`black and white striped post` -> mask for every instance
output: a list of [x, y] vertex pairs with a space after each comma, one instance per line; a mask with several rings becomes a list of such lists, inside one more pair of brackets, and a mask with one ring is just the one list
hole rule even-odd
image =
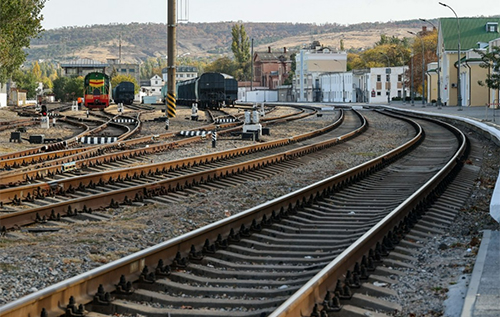
[[166, 123], [165, 130], [169, 130], [169, 121], [168, 116], [165, 121]]
[[217, 133], [215, 129], [212, 133], [212, 148], [216, 148], [217, 138]]

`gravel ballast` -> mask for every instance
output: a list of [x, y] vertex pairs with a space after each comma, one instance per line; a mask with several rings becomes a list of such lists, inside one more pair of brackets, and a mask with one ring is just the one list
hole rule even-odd
[[[370, 123], [370, 129], [357, 139], [340, 145], [335, 155], [325, 156], [270, 179], [249, 182], [245, 185], [220, 190], [204, 191], [190, 195], [182, 203], [163, 205], [152, 204], [141, 207], [126, 207], [99, 211], [111, 217], [110, 221], [98, 222], [87, 221], [85, 225], [61, 223], [61, 230], [56, 233], [30, 233], [25, 230], [13, 232], [0, 239], [0, 305], [4, 304], [63, 280], [163, 241], [167, 240], [295, 190], [357, 165], [392, 149], [410, 138], [413, 132], [408, 124], [394, 121], [374, 112], [363, 111]], [[498, 148], [486, 143], [483, 148], [485, 152], [481, 174], [466, 208], [458, 215], [456, 224], [442, 236], [422, 246], [417, 264], [418, 270], [401, 278], [400, 283], [394, 286], [398, 292], [397, 302], [405, 308], [398, 316], [441, 316], [445, 309], [444, 302], [449, 286], [459, 281], [462, 275], [470, 272], [478, 245], [471, 246], [471, 241], [477, 241], [483, 228], [498, 229], [498, 224], [492, 222], [487, 210], [492, 188], [498, 172]], [[155, 160], [170, 160], [212, 151], [208, 140], [200, 153], [200, 147], [186, 147], [157, 157]], [[275, 136], [298, 134], [297, 129], [307, 130], [310, 123], [318, 119], [312, 117], [286, 126], [294, 129], [274, 128]], [[228, 139], [219, 141], [220, 146], [217, 150], [240, 146], [240, 141]], [[145, 133], [156, 133], [157, 126], [145, 127]]]

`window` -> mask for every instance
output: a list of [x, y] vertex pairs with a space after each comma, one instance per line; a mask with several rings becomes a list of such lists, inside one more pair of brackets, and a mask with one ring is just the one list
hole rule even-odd
[[122, 74], [123, 73], [126, 73], [128, 71], [125, 69], [121, 69]]
[[131, 73], [135, 73], [135, 69], [129, 69], [130, 74]]
[[401, 82], [402, 80], [402, 75], [398, 75], [398, 82]]
[[390, 76], [388, 73], [386, 76], [386, 81], [389, 82], [390, 80]]
[[377, 82], [381, 82], [381, 75], [377, 75]]
[[381, 92], [379, 90], [377, 93], [377, 96], [381, 96]]
[[498, 33], [498, 23], [494, 22], [488, 22], [486, 25], [486, 32], [491, 33]]

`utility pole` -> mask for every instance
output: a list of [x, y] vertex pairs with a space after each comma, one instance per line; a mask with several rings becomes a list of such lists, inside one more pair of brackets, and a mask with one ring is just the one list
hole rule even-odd
[[254, 72], [253, 65], [254, 46], [254, 40], [252, 37], [251, 42], [251, 81], [250, 90], [253, 91]]
[[167, 66], [168, 70], [167, 77], [167, 110], [166, 108], [167, 121], [168, 123], [168, 118], [172, 118], [176, 116], [176, 69], [175, 65], [176, 51], [176, 23], [177, 25], [176, 16], [176, 0], [168, 0], [167, 25], [168, 32], [167, 33], [168, 38], [167, 41], [168, 49], [167, 53], [168, 55]]

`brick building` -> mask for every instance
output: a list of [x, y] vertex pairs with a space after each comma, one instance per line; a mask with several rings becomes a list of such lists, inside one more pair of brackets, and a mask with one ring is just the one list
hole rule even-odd
[[292, 60], [291, 55], [294, 53], [287, 51], [286, 47], [279, 51], [272, 51], [271, 47], [268, 47], [268, 50], [263, 52], [255, 52], [253, 58], [254, 78], [254, 82], [258, 82], [260, 87], [266, 87], [269, 89], [277, 89], [278, 87], [283, 85], [288, 76], [291, 69]]

